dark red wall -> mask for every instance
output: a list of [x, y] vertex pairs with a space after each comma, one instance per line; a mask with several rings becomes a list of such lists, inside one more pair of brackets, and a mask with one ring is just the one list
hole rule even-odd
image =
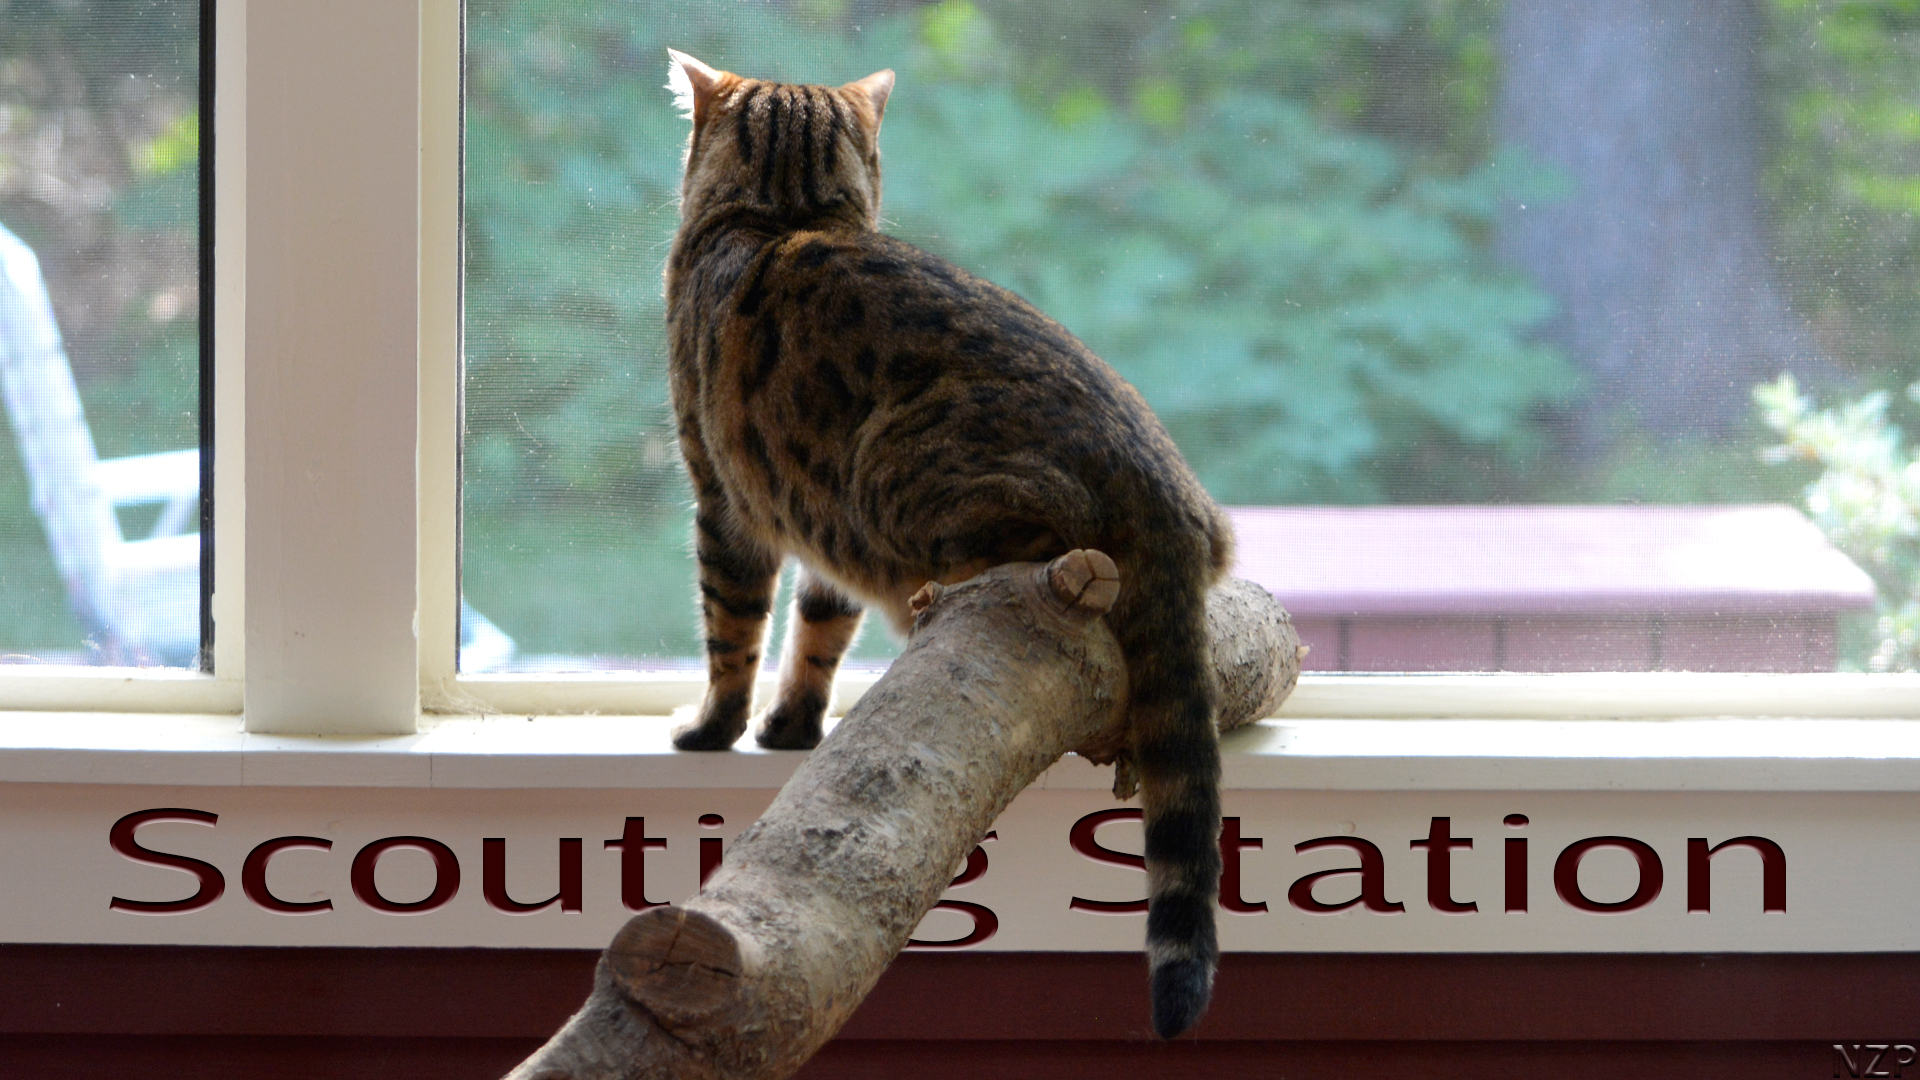
[[[1822, 1078], [1835, 1075], [1834, 1043], [1920, 1043], [1920, 955], [1654, 956], [1232, 955], [1223, 967], [1212, 1010], [1193, 1038], [1162, 1045], [1145, 1039], [1144, 966], [1135, 954], [907, 954], [887, 974], [844, 1033], [801, 1074], [806, 1079], [1045, 1077], [1049, 1080], [1159, 1078], [1542, 1077]], [[319, 949], [59, 946], [0, 946], [0, 1077], [225, 1080], [497, 1078], [544, 1039], [586, 994], [596, 954], [561, 950]]]

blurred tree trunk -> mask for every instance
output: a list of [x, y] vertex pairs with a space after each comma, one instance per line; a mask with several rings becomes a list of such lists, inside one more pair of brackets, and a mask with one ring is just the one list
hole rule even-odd
[[1557, 298], [1562, 311], [1546, 332], [1589, 373], [1589, 393], [1569, 432], [1577, 452], [1590, 457], [1633, 426], [1657, 436], [1724, 436], [1739, 430], [1752, 414], [1750, 388], [1786, 369], [1818, 379], [1827, 367], [1798, 318], [1789, 310], [1772, 273], [1758, 187], [1762, 116], [1758, 93], [1763, 12], [1750, 0], [1508, 0], [1500, 36], [1504, 67], [1497, 127], [1500, 143], [1549, 168], [1566, 186], [1551, 197], [1519, 199], [1503, 215], [1498, 242], [1503, 256]]

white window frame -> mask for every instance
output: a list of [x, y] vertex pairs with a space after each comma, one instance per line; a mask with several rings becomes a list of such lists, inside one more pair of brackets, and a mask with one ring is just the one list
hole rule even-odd
[[[454, 0], [220, 0], [215, 22], [215, 641], [213, 674], [115, 669], [0, 668], [0, 708], [20, 722], [35, 714], [160, 713], [239, 720], [250, 734], [403, 737], [444, 716], [593, 714], [655, 717], [697, 700], [704, 680], [682, 673], [556, 676], [462, 675], [457, 672], [458, 559], [460, 3]], [[1451, 675], [1308, 675], [1282, 711], [1287, 718], [1616, 720], [1715, 717], [1920, 719], [1920, 675], [1598, 673]], [[841, 678], [841, 705], [871, 682], [849, 673]]]
[[244, 692], [244, 517], [245, 429], [243, 408], [246, 317], [245, 245], [247, 100], [246, 95], [246, 0], [219, 0], [215, 17], [214, 102], [214, 281], [214, 503], [216, 537], [212, 615], [216, 629], [212, 674], [180, 670], [74, 666], [0, 666], [0, 717], [7, 712], [124, 712], [236, 715], [242, 711]]

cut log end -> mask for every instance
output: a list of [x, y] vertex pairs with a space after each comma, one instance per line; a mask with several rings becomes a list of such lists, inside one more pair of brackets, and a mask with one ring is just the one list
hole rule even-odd
[[1053, 560], [1046, 568], [1048, 583], [1056, 598], [1071, 612], [1090, 618], [1104, 614], [1111, 609], [1118, 596], [1120, 582], [1116, 565], [1110, 557], [1096, 549], [1075, 549]]
[[630, 997], [664, 1022], [684, 1022], [711, 1016], [728, 1004], [738, 987], [743, 970], [741, 951], [733, 933], [711, 916], [679, 906], [652, 909], [631, 918], [615, 938], [606, 955], [614, 982]]

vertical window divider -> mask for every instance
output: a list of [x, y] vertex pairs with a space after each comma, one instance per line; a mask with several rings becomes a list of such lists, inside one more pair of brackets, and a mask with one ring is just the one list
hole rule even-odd
[[246, 577], [253, 584], [246, 608], [245, 724], [249, 732], [349, 735], [406, 734], [416, 730], [419, 698], [417, 631], [420, 113], [420, 5], [396, 0], [277, 1], [249, 5], [247, 74]]
[[422, 0], [420, 7], [420, 260], [418, 502], [419, 673], [420, 703], [424, 711], [472, 711], [473, 705], [456, 688], [459, 614], [461, 367], [461, 134], [463, 29], [461, 0]]
[[239, 711], [244, 683], [245, 458], [246, 214], [247, 141], [246, 116], [247, 0], [213, 0], [210, 31], [214, 42], [212, 111], [213, 141], [211, 185], [213, 194], [212, 337], [214, 360], [211, 370], [213, 411], [213, 580], [210, 587], [213, 630], [211, 646], [212, 674], [215, 685], [230, 689], [232, 711]]

